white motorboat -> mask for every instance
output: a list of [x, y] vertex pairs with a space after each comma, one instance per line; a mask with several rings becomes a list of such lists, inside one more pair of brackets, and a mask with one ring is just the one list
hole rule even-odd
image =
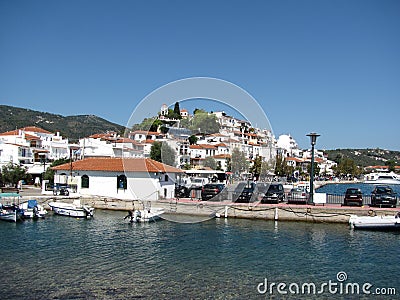
[[131, 223], [148, 222], [152, 222], [160, 219], [162, 214], [164, 213], [164, 210], [160, 208], [147, 208], [140, 210], [135, 210], [129, 211], [127, 216], [123, 219], [127, 220], [126, 219]]
[[400, 230], [400, 212], [393, 216], [360, 216], [352, 215], [349, 220], [350, 227], [355, 229], [359, 229], [382, 230]]
[[22, 211], [18, 206], [17, 202], [19, 202], [20, 195], [17, 193], [0, 193], [0, 200], [8, 199], [7, 204], [1, 203], [0, 204], [0, 220], [15, 222], [22, 220]]
[[8, 221], [13, 222], [17, 222], [20, 218], [17, 209], [12, 209], [1, 206], [0, 209], [0, 220]]
[[23, 203], [19, 205], [19, 208], [22, 212], [22, 217], [25, 218], [30, 218], [34, 219], [41, 218], [45, 218], [46, 214], [47, 214], [47, 210], [45, 210], [43, 206], [38, 204], [36, 200], [27, 200], [29, 201]]
[[54, 212], [55, 214], [80, 218], [89, 218], [93, 217], [94, 213], [94, 208], [89, 206], [83, 205], [81, 205], [80, 200], [74, 200], [73, 203], [57, 202], [52, 202], [48, 203], [48, 204]]
[[364, 183], [373, 184], [400, 184], [400, 177], [396, 174], [392, 172], [388, 173], [371, 173], [364, 176]]

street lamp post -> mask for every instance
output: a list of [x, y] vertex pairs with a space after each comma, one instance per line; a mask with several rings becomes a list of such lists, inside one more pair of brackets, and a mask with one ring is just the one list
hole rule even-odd
[[313, 132], [306, 135], [310, 137], [310, 139], [312, 148], [311, 149], [311, 165], [310, 184], [310, 193], [309, 202], [308, 202], [311, 206], [313, 203], [314, 189], [313, 185], [314, 177], [314, 145], [315, 147], [317, 137], [321, 136], [320, 135], [314, 132]]

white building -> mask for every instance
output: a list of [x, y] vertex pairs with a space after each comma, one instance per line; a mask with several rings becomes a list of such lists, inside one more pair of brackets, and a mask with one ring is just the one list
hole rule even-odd
[[0, 133], [0, 140], [6, 143], [17, 145], [24, 147], [29, 147], [32, 156], [26, 154], [26, 157], [31, 157], [28, 161], [24, 158], [22, 163], [27, 163], [40, 162], [44, 157], [49, 160], [56, 160], [62, 158], [69, 158], [69, 150], [68, 139], [64, 139], [58, 132], [54, 134], [48, 131], [34, 126], [30, 126], [2, 133]]
[[123, 138], [118, 135], [114, 132], [109, 133], [95, 134], [90, 136], [86, 138], [80, 139], [79, 144], [79, 152], [80, 158], [95, 157], [143, 157], [143, 146], [138, 145], [137, 141], [127, 138]]
[[157, 200], [165, 198], [173, 198], [174, 194], [175, 184], [178, 174], [182, 173], [182, 170], [166, 165], [148, 158], [88, 158], [77, 161], [58, 166], [52, 168], [55, 172], [54, 180], [55, 184], [59, 183], [64, 184], [66, 183], [71, 185], [79, 195], [109, 197], [128, 200]]

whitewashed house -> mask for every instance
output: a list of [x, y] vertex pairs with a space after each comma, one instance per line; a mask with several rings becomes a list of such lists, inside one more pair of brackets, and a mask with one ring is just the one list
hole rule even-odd
[[129, 200], [157, 200], [165, 198], [174, 198], [174, 193], [175, 183], [177, 179], [177, 175], [184, 171], [147, 158], [87, 158], [85, 159], [57, 166], [52, 168], [55, 172], [54, 180], [55, 184], [70, 184], [77, 194], [85, 196], [98, 196]]

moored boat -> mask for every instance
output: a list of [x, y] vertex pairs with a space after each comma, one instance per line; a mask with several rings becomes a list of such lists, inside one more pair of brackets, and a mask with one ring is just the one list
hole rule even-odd
[[164, 213], [164, 210], [160, 208], [147, 208], [149, 209], [135, 210], [129, 211], [127, 216], [123, 219], [127, 220], [126, 219], [131, 223], [148, 222], [152, 222], [160, 219], [162, 214]]
[[94, 208], [89, 206], [83, 205], [81, 205], [80, 200], [74, 200], [73, 203], [57, 202], [52, 202], [48, 203], [48, 204], [54, 212], [55, 214], [80, 218], [89, 218], [93, 217], [94, 213]]
[[22, 213], [22, 217], [25, 218], [29, 219], [30, 218], [34, 219], [41, 218], [45, 218], [46, 213], [47, 215], [47, 210], [45, 210], [43, 206], [38, 204], [36, 200], [27, 200], [29, 201], [20, 204], [19, 207], [21, 209]]
[[22, 210], [19, 209], [18, 206], [14, 205], [4, 205], [0, 204], [0, 220], [15, 222], [22, 220]]
[[0, 193], [0, 198], [2, 201], [6, 200], [8, 204], [0, 203], [0, 220], [15, 222], [22, 220], [22, 211], [16, 203], [20, 203], [19, 202], [20, 195], [17, 193]]
[[400, 212], [395, 215], [391, 216], [360, 216], [352, 215], [349, 220], [350, 227], [356, 229], [382, 230], [400, 230]]
[[364, 176], [364, 183], [371, 184], [400, 184], [400, 177], [396, 174], [392, 172], [388, 173], [371, 173]]

